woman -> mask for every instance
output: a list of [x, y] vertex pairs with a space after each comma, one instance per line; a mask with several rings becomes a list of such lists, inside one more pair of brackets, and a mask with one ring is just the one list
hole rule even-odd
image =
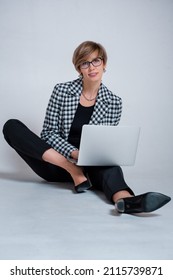
[[82, 126], [83, 124], [106, 125], [118, 125], [121, 116], [122, 104], [121, 98], [113, 94], [102, 83], [102, 76], [105, 71], [107, 60], [107, 55], [103, 46], [97, 43], [91, 41], [87, 41], [80, 44], [73, 53], [73, 64], [80, 75], [78, 79], [65, 83], [57, 84], [54, 89], [48, 105], [43, 127], [40, 138], [31, 131], [22, 123], [18, 120], [10, 120], [5, 123], [3, 130], [4, 136], [6, 140], [26, 162], [34, 171], [38, 175], [48, 181], [57, 182], [74, 181], [74, 190], [78, 193], [84, 192], [92, 186], [101, 189], [109, 200], [115, 204], [118, 211], [122, 213], [130, 213], [151, 212], [161, 207], [170, 201], [170, 197], [164, 195], [159, 193], [151, 192], [136, 196], [126, 183], [124, 179], [122, 169], [118, 166], [106, 167], [102, 166], [84, 167], [78, 167], [72, 160], [78, 160], [79, 146]]

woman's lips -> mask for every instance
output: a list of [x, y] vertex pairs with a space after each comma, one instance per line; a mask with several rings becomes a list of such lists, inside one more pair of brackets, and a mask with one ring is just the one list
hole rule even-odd
[[94, 77], [98, 74], [96, 73], [89, 73], [88, 76], [90, 77]]

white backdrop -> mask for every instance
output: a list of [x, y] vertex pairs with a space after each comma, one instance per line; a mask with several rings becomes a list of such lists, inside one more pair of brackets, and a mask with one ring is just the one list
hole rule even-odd
[[[71, 60], [73, 52], [79, 43], [86, 40], [92, 40], [102, 43], [108, 51], [108, 60], [107, 71], [104, 75], [103, 81], [109, 88], [123, 98], [123, 113], [120, 125], [140, 125], [142, 129], [136, 163], [134, 167], [130, 168], [130, 172], [152, 174], [156, 173], [166, 176], [171, 175], [173, 164], [173, 151], [172, 147], [173, 139], [172, 111], [173, 97], [173, 0], [167, 0], [48, 0], [0, 0], [0, 95], [1, 99], [0, 106], [0, 123], [1, 131], [5, 121], [10, 118], [19, 118], [35, 132], [39, 134], [41, 130], [47, 104], [54, 85], [59, 82], [63, 82], [77, 78], [77, 74], [74, 69]], [[30, 172], [19, 157], [5, 142], [1, 132], [0, 141], [0, 175], [4, 172]]]

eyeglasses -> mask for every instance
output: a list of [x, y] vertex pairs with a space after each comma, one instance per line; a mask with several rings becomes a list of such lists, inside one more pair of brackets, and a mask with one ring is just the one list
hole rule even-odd
[[89, 68], [90, 64], [91, 64], [95, 67], [97, 67], [101, 65], [102, 64], [102, 60], [104, 60], [100, 57], [96, 58], [91, 61], [87, 61], [83, 62], [80, 66], [81, 69], [85, 69]]

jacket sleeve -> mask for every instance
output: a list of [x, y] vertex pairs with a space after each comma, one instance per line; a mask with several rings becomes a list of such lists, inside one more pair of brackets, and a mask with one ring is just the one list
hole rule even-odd
[[61, 106], [63, 106], [63, 96], [59, 96], [58, 91], [58, 86], [57, 84], [54, 88], [47, 107], [46, 114], [44, 121], [43, 128], [41, 132], [41, 139], [45, 140], [51, 147], [67, 158], [70, 158], [70, 155], [72, 151], [77, 149], [77, 148], [70, 144], [63, 136], [61, 127], [59, 127], [62, 121], [62, 110]]

